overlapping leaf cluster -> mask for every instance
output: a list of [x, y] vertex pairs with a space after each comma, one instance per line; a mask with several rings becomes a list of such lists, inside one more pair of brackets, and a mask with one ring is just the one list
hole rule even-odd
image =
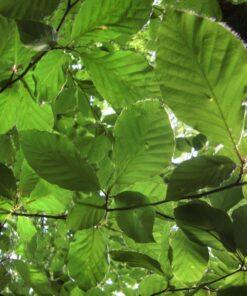
[[[221, 22], [223, 13], [217, 0], [165, 0], [161, 1], [141, 0], [0, 0], [0, 227], [0, 295], [60, 295], [65, 296], [96, 295], [197, 295], [242, 296], [247, 294], [247, 189], [246, 165], [247, 145], [246, 116], [247, 54], [245, 46], [239, 37]], [[247, 1], [232, 1], [236, 4]]]

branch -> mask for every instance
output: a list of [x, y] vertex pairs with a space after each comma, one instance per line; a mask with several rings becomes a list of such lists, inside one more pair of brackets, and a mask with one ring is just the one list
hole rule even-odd
[[155, 211], [156, 214], [166, 219], [168, 219], [174, 221], [175, 219], [175, 218], [170, 216], [158, 211]]
[[[219, 192], [232, 188], [236, 187], [243, 186], [247, 185], [247, 182], [237, 183], [236, 182], [222, 187], [221, 187], [205, 192], [194, 194], [189, 196], [183, 197], [180, 199], [178, 200], [197, 199]], [[129, 210], [146, 207], [151, 206], [156, 206], [170, 202], [174, 202], [176, 200], [170, 200], [164, 199], [166, 200], [161, 200], [156, 202], [138, 205], [128, 206], [130, 207], [112, 208], [108, 208], [107, 210], [108, 212], [117, 211], [122, 211]]]
[[71, 0], [68, 0], [67, 6], [64, 14], [57, 27], [56, 31], [58, 32], [63, 24], [67, 16], [70, 11], [80, 0], [77, 0], [73, 3], [71, 3]]
[[197, 193], [199, 194], [194, 194], [190, 196], [182, 198], [183, 199], [195, 199], [203, 197], [209, 195], [211, 195], [218, 192], [224, 191], [228, 189], [234, 188], [235, 187], [239, 187], [247, 185], [247, 182], [236, 182], [225, 186], [214, 189], [207, 192]]
[[158, 292], [152, 294], [151, 296], [154, 296], [159, 295], [166, 292], [170, 292], [185, 291], [195, 290], [197, 291], [206, 287], [217, 282], [222, 280], [235, 274], [239, 272], [246, 272], [246, 270], [242, 270], [244, 269], [241, 267], [233, 272], [225, 275], [221, 277], [211, 281], [203, 283], [195, 287], [191, 287], [177, 288], [169, 288], [169, 287], [165, 289]]
[[64, 220], [68, 217], [67, 216], [66, 214], [54, 215], [45, 214], [33, 213], [29, 213], [19, 212], [3, 211], [5, 212], [0, 212], [1, 215], [6, 215], [11, 214], [13, 216], [21, 216], [25, 217], [42, 218], [48, 218], [60, 220]]
[[66, 214], [56, 215], [41, 214], [35, 213], [25, 213], [15, 212], [10, 213], [14, 216], [22, 216], [26, 217], [43, 218], [47, 218], [61, 220], [65, 220], [67, 216]]
[[15, 83], [23, 78], [29, 71], [30, 70], [41, 60], [44, 55], [48, 53], [48, 51], [45, 51], [35, 57], [34, 59], [19, 76], [14, 79], [11, 79], [1, 88], [0, 93], [1, 93], [6, 89]]
[[[11, 75], [9, 79], [5, 85], [0, 89], [0, 93], [1, 93], [6, 89], [15, 83], [24, 78], [25, 75], [42, 59], [49, 51], [53, 49], [53, 48], [48, 49], [50, 50], [44, 51], [42, 52], [35, 57], [29, 64], [23, 72], [14, 79], [13, 80], [14, 72]], [[59, 24], [56, 30], [58, 33], [67, 16], [70, 11], [80, 0], [76, 0], [73, 4], [71, 4], [71, 0], [68, 0], [68, 4], [65, 12], [59, 23]]]

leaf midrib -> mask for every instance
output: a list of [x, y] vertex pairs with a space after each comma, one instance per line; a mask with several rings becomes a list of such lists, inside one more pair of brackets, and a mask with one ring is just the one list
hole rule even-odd
[[182, 24], [179, 31], [184, 33], [180, 35], [182, 35], [182, 40], [183, 40], [186, 47], [190, 50], [192, 54], [193, 60], [198, 68], [200, 72], [202, 77], [206, 83], [207, 86], [211, 94], [213, 101], [214, 101], [224, 125], [227, 132], [230, 138], [230, 141], [237, 156], [241, 163], [243, 162], [243, 161], [239, 152], [236, 144], [230, 129], [227, 123], [226, 119], [218, 101], [217, 97], [214, 91], [212, 86], [198, 60], [198, 58], [194, 50], [194, 48], [189, 45], [186, 38], [185, 39], [186, 32], [183, 32], [183, 31]]
[[[144, 145], [141, 146], [131, 158], [127, 159], [122, 167], [122, 168], [117, 175], [115, 183], [118, 184], [119, 184], [119, 181], [126, 171], [128, 167], [132, 165], [132, 164], [136, 159], [138, 157], [144, 152], [145, 152], [145, 145], [145, 140], [150, 131], [153, 127], [152, 125], [149, 125], [146, 130], [143, 134], [141, 143], [144, 144]], [[121, 182], [120, 183], [121, 185]]]

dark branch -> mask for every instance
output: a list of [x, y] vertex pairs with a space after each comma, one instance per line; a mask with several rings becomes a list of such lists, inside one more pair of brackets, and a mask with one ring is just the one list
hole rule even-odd
[[228, 189], [234, 188], [235, 187], [239, 187], [247, 185], [247, 182], [236, 182], [225, 186], [214, 189], [207, 192], [198, 193], [198, 194], [191, 195], [187, 197], [181, 198], [184, 199], [195, 199], [203, 197], [209, 195], [211, 195], [218, 192], [224, 191]]
[[[37, 55], [29, 64], [23, 72], [14, 79], [13, 78], [15, 73], [13, 71], [9, 79], [5, 85], [0, 89], [0, 93], [1, 93], [6, 89], [15, 83], [24, 78], [25, 75], [42, 59], [49, 51], [53, 49], [54, 48], [51, 48], [46, 51], [44, 51]], [[76, 0], [75, 2], [71, 4], [71, 0], [68, 0], [68, 4], [64, 14], [60, 21], [58, 26], [56, 30], [58, 33], [67, 16], [70, 11], [80, 0]]]
[[63, 15], [63, 16], [60, 21], [56, 29], [57, 33], [59, 31], [65, 20], [67, 15], [69, 12], [71, 8], [71, 0], [68, 0], [67, 6], [64, 14]]
[[80, 0], [77, 0], [73, 3], [71, 3], [71, 0], [68, 0], [67, 6], [64, 14], [57, 27], [56, 31], [58, 32], [63, 24], [67, 16], [70, 11]]
[[30, 88], [28, 84], [24, 78], [23, 78], [19, 81], [21, 81], [24, 87], [27, 91], [32, 99], [35, 100], [35, 99]]
[[154, 296], [162, 294], [166, 292], [170, 292], [185, 291], [195, 290], [197, 291], [201, 289], [203, 289], [208, 286], [215, 283], [220, 281], [235, 274], [239, 272], [246, 272], [246, 270], [245, 270], [241, 267], [233, 272], [225, 275], [221, 277], [211, 281], [203, 283], [195, 287], [191, 287], [177, 288], [169, 288], [169, 287], [165, 289], [158, 292], [152, 294], [151, 296]]
[[156, 215], [158, 215], [166, 219], [168, 219], [174, 221], [175, 219], [175, 218], [161, 212], [157, 211], [155, 211]]
[[33, 213], [18, 212], [4, 211], [5, 212], [0, 212], [0, 214], [5, 215], [11, 214], [13, 216], [21, 216], [25, 217], [40, 218], [48, 218], [53, 219], [64, 220], [68, 217], [67, 216], [66, 214], [54, 215], [45, 214]]
[[[243, 186], [247, 185], [247, 182], [243, 182], [241, 183], [234, 183], [221, 187], [205, 192], [200, 193], [187, 196], [180, 199], [178, 200], [197, 199], [210, 195], [211, 195], [218, 192], [224, 191], [228, 189], [236, 187]], [[133, 210], [134, 209], [146, 207], [151, 206], [156, 206], [170, 202], [174, 202], [176, 200], [170, 200], [164, 199], [166, 200], [161, 200], [156, 202], [138, 205], [128, 206], [130, 207], [112, 208], [108, 208], [107, 210], [108, 212], [117, 211]]]
[[15, 212], [10, 213], [14, 216], [22, 216], [26, 217], [43, 218], [48, 218], [52, 219], [65, 220], [67, 216], [66, 214], [56, 215], [41, 214], [35, 213], [25, 213]]
[[[45, 51], [35, 57], [34, 59], [19, 76], [14, 79], [10, 79], [1, 89], [0, 92], [1, 93], [6, 89], [15, 83], [20, 80], [35, 66], [42, 58], [48, 51]], [[13, 76], [11, 77], [13, 78]]]

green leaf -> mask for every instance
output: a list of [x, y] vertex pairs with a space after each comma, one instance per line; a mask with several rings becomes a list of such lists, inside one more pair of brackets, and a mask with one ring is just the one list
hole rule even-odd
[[166, 4], [170, 5], [176, 9], [184, 9], [196, 12], [196, 13], [210, 17], [214, 17], [219, 20], [221, 19], [222, 15], [220, 6], [217, 0], [199, 0], [201, 1], [195, 0], [178, 0], [180, 1], [174, 0], [163, 0], [163, 3]]
[[[234, 187], [223, 191], [217, 192], [208, 196], [208, 200], [209, 199], [212, 206], [220, 209], [226, 211], [228, 211], [241, 201], [244, 197], [243, 195], [242, 188], [240, 187]], [[226, 185], [234, 183], [236, 180], [236, 176], [233, 174], [230, 179], [229, 179], [221, 185], [223, 186], [227, 186]]]
[[[16, 152], [12, 144], [12, 139], [11, 135], [7, 135], [9, 134], [5, 135], [0, 135], [0, 162], [8, 164], [13, 162], [15, 155]], [[6, 120], [6, 115], [5, 118]]]
[[144, 268], [159, 274], [163, 274], [161, 267], [159, 262], [148, 256], [147, 255], [136, 252], [128, 251], [111, 251], [110, 254], [112, 259], [119, 262], [126, 263], [130, 266], [133, 267], [137, 267]]
[[160, 97], [160, 92], [158, 84], [155, 78], [153, 68], [148, 63], [144, 57], [131, 51], [119, 51], [112, 53], [98, 50], [87, 54], [82, 54], [83, 61], [98, 91], [114, 108], [119, 109], [143, 99], [154, 98]]
[[148, 0], [106, 0], [99, 2], [96, 0], [85, 0], [78, 13], [73, 24], [71, 39], [79, 38], [80, 42], [86, 43], [113, 40], [117, 39], [123, 35], [126, 38], [139, 30], [144, 25], [148, 18], [151, 10], [152, 1]]
[[98, 224], [103, 218], [105, 214], [105, 201], [102, 197], [96, 196], [90, 196], [82, 200], [79, 200], [71, 210], [69, 214], [68, 213], [67, 222], [68, 228], [75, 231], [81, 229], [90, 228]]
[[0, 221], [3, 222], [10, 218], [9, 215], [10, 214], [6, 214], [6, 210], [8, 212], [12, 211], [13, 206], [13, 202], [8, 199], [4, 198], [0, 198], [0, 211], [2, 211], [4, 212], [0, 214]]
[[220, 185], [224, 180], [229, 178], [232, 172], [236, 165], [228, 158], [223, 156], [198, 156], [198, 157], [187, 160], [178, 165], [173, 172], [169, 180], [168, 186], [167, 199], [170, 200], [175, 200], [182, 199], [187, 196], [195, 192], [200, 189], [208, 187], [216, 187]]
[[40, 176], [49, 182], [58, 185], [63, 188], [76, 191], [94, 191], [99, 189], [98, 180], [92, 167], [84, 159], [80, 157], [79, 153], [71, 142], [66, 138], [59, 135], [46, 132], [36, 131], [28, 131], [22, 132], [21, 145], [25, 156], [29, 164], [36, 172]]
[[169, 11], [163, 21], [159, 33], [157, 45], [157, 62], [156, 73], [161, 85], [161, 89], [165, 101], [174, 112], [178, 118], [204, 134], [212, 142], [218, 144], [223, 144], [230, 156], [236, 158], [238, 157], [237, 146], [241, 134], [243, 119], [244, 109], [242, 105], [246, 85], [247, 65], [247, 57], [245, 48], [239, 39], [223, 26], [211, 20], [186, 13], [174, 11]]
[[21, 1], [10, 0], [6, 1], [1, 1], [0, 6], [0, 12], [1, 14], [11, 18], [29, 20], [36, 20], [44, 18], [46, 16], [50, 15], [57, 7], [60, 1], [61, 0], [23, 0]]
[[3, 290], [4, 290], [4, 288], [8, 285], [11, 280], [11, 276], [9, 272], [2, 266], [0, 266], [0, 289]]
[[172, 266], [173, 272], [176, 278], [181, 281], [187, 283], [191, 283], [199, 281], [202, 277], [207, 267], [208, 262], [209, 258], [208, 249], [197, 244], [188, 239], [181, 231], [177, 231], [173, 236], [171, 242], [171, 246], [173, 251], [172, 254]]
[[[128, 210], [117, 211], [116, 216], [117, 223], [120, 228], [126, 235], [130, 237], [137, 242], [142, 243], [154, 242], [153, 233], [152, 235], [154, 221], [155, 217], [155, 213], [152, 207], [143, 207], [139, 208]], [[123, 192], [118, 195], [115, 199], [116, 206], [119, 208], [123, 208], [127, 207], [138, 206], [148, 203], [148, 199], [143, 195], [139, 193], [135, 192]]]
[[54, 109], [55, 107], [55, 113], [58, 114], [69, 114], [75, 112], [79, 100], [83, 95], [79, 88], [67, 88], [69, 89], [64, 89], [58, 96], [56, 99]]
[[27, 243], [31, 241], [33, 237], [36, 233], [37, 231], [31, 220], [27, 217], [23, 217], [19, 216], [17, 222], [17, 232], [19, 235], [21, 241], [25, 243]]
[[34, 49], [36, 49], [38, 45], [42, 50], [48, 46], [54, 44], [56, 40], [56, 34], [52, 27], [47, 25], [43, 23], [31, 21], [23, 20], [16, 20], [19, 31], [21, 40], [25, 45], [29, 45]]
[[0, 0], [0, 268], [0, 295], [106, 296], [110, 295], [147, 296], [159, 294], [209, 296], [206, 294], [246, 295], [243, 286], [247, 284], [246, 246], [247, 186], [233, 186], [237, 181], [246, 182], [245, 164], [247, 136], [246, 98], [247, 90], [247, 51], [239, 38], [221, 23], [209, 18], [220, 20], [222, 7], [222, 20], [243, 37], [245, 5], [235, 6], [227, 0], [28, 0]]
[[108, 268], [106, 258], [106, 244], [104, 235], [100, 229], [87, 229], [76, 232], [75, 239], [72, 243], [71, 241], [68, 257], [68, 268], [70, 276], [76, 281], [79, 287], [86, 291], [87, 290], [96, 285], [103, 279], [106, 273]]
[[7, 167], [1, 163], [0, 164], [0, 195], [4, 197], [10, 198], [14, 198], [16, 194], [16, 181], [12, 171]]
[[70, 296], [84, 296], [85, 294], [82, 290], [77, 287], [76, 287], [71, 291]]
[[1, 121], [0, 130], [0, 134], [5, 134], [15, 126], [16, 120], [17, 112], [19, 101], [18, 97], [17, 97], [15, 92], [11, 89], [7, 89], [4, 93], [0, 93], [0, 123]]
[[155, 295], [155, 293], [157, 293], [166, 289], [167, 285], [167, 283], [164, 277], [156, 274], [152, 274], [154, 275], [149, 275], [142, 280], [139, 287], [139, 295], [146, 296]]
[[100, 168], [102, 166], [101, 162], [104, 161], [104, 160], [108, 153], [111, 149], [112, 148], [112, 144], [108, 138], [109, 137], [103, 136], [105, 135], [101, 135], [96, 137], [92, 140], [92, 145], [88, 153], [88, 161], [93, 164], [98, 164]]
[[19, 108], [17, 112], [17, 119], [16, 126], [18, 130], [18, 131], [29, 130], [34, 129], [42, 131], [51, 131], [53, 127], [54, 123], [54, 119], [53, 114], [51, 107], [47, 104], [42, 104], [40, 105], [32, 100], [34, 99], [29, 98], [31, 97], [23, 96], [20, 103]]
[[247, 285], [247, 275], [245, 270], [241, 270], [241, 271], [232, 275], [232, 276], [225, 279], [225, 287], [236, 286], [240, 286]]
[[237, 247], [242, 253], [245, 256], [247, 256], [247, 245], [246, 241], [247, 223], [247, 205], [244, 205], [234, 210], [232, 214], [234, 231], [234, 234]]
[[144, 243], [137, 243], [133, 240], [127, 237], [124, 237], [124, 242], [128, 248], [129, 251], [137, 252], [143, 254], [144, 254], [159, 262], [161, 266], [162, 269], [166, 275], [168, 275], [170, 266], [169, 265], [170, 263], [168, 257], [169, 242], [170, 226], [168, 223], [164, 224], [160, 219], [156, 219], [154, 225], [153, 229], [153, 233], [154, 241], [148, 243], [142, 244]]
[[198, 151], [204, 147], [207, 141], [207, 139], [204, 135], [200, 134], [199, 134], [195, 136], [185, 137], [180, 137], [176, 138], [176, 149], [177, 149], [182, 152], [191, 152], [192, 147], [193, 148]]
[[19, 260], [15, 260], [14, 262], [14, 266], [17, 270], [23, 280], [24, 280], [25, 284], [34, 289], [34, 291], [40, 295], [52, 295], [52, 293], [50, 283], [44, 271], [36, 267]]
[[127, 187], [125, 191], [129, 191], [138, 192], [148, 197], [150, 201], [154, 201], [160, 199], [160, 200], [164, 199], [165, 194], [166, 196], [167, 187], [162, 178], [163, 177], [157, 176], [156, 177], [143, 181], [134, 183], [128, 187]]
[[201, 201], [194, 201], [177, 207], [174, 211], [174, 214], [177, 224], [183, 231], [191, 240], [203, 245], [218, 249], [222, 249], [222, 244], [226, 248], [231, 251], [235, 251], [235, 243], [233, 231], [233, 226], [231, 221], [228, 215], [224, 211], [212, 207], [206, 203]]
[[6, 235], [1, 235], [0, 246], [1, 251], [4, 252], [8, 252], [10, 250], [11, 244], [10, 237], [9, 237]]
[[224, 251], [220, 250], [215, 250], [211, 249], [213, 256], [218, 257], [216, 258], [220, 260], [219, 261], [220, 265], [222, 263], [227, 267], [234, 270], [234, 269], [236, 270], [239, 266], [239, 259], [234, 256], [236, 255], [225, 250]]
[[116, 183], [121, 184], [126, 186], [134, 183], [138, 181], [142, 181], [154, 176], [161, 174], [170, 163], [174, 147], [173, 133], [171, 129], [167, 114], [158, 101], [146, 100], [148, 101], [139, 102], [134, 105], [129, 107], [122, 112], [116, 123], [114, 132], [115, 136], [114, 157], [116, 165]]
[[[24, 47], [20, 40], [18, 29], [16, 24], [13, 20], [7, 19], [0, 15], [0, 33], [1, 37], [0, 56], [0, 80], [6, 79], [6, 83], [10, 78], [14, 71], [22, 69], [25, 63], [29, 63], [30, 57], [30, 51]], [[1, 0], [0, 7], [1, 12], [1, 6], [3, 2]]]
[[28, 211], [37, 213], [44, 212], [47, 214], [60, 214], [65, 212], [68, 208], [72, 198], [72, 192], [61, 188], [55, 185], [53, 185], [43, 180], [39, 180], [35, 187], [30, 196], [26, 201], [25, 207]]
[[62, 89], [66, 81], [65, 71], [64, 67], [68, 64], [69, 60], [68, 55], [63, 52], [58, 50], [54, 50], [47, 53], [37, 65], [34, 72], [34, 75], [37, 80], [37, 88], [38, 94], [40, 99], [44, 101], [53, 101]]
[[32, 191], [35, 187], [39, 179], [39, 178], [35, 172], [33, 170], [28, 164], [26, 161], [27, 160], [24, 160], [21, 167], [20, 178], [19, 188], [21, 196], [28, 196]]

